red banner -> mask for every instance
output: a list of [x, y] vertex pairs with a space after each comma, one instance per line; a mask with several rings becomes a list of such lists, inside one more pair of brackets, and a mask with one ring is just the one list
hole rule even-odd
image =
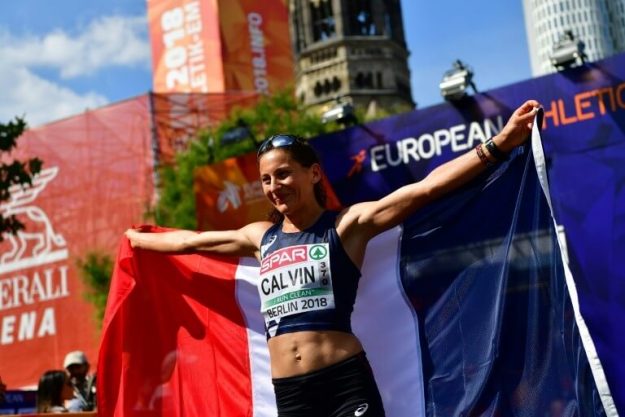
[[153, 62], [153, 90], [158, 93], [222, 93], [228, 91], [243, 91], [267, 94], [294, 84], [294, 65], [288, 23], [288, 6], [286, 0], [277, 0], [261, 2], [253, 0], [148, 0], [148, 12]]
[[71, 350], [84, 350], [95, 369], [99, 339], [93, 306], [84, 299], [86, 290], [76, 265], [89, 252], [112, 254], [124, 230], [134, 223], [139, 223], [153, 195], [153, 172], [149, 109], [146, 95], [28, 131], [18, 141], [19, 148], [13, 155], [19, 159], [36, 156], [44, 161], [43, 171], [34, 180], [32, 188], [12, 189], [11, 199], [0, 206], [3, 215], [16, 215], [27, 227], [15, 236], [5, 235], [0, 247], [0, 371], [3, 380], [10, 389], [35, 385], [45, 370], [62, 368], [64, 355]]
[[148, 0], [148, 15], [152, 48], [153, 70], [153, 87], [155, 92], [197, 92], [201, 93], [216, 92], [223, 92], [225, 88], [222, 62], [217, 5], [217, 0]]
[[221, 27], [223, 62], [225, 85], [228, 90], [255, 91], [262, 94], [266, 94], [294, 85], [294, 65], [288, 18], [288, 5], [286, 0], [259, 1], [255, 0], [219, 0], [219, 20]]
[[173, 162], [174, 154], [186, 149], [189, 141], [196, 139], [198, 130], [216, 125], [227, 117], [232, 109], [236, 107], [244, 108], [253, 106], [257, 101], [258, 97], [257, 93], [241, 92], [205, 94], [196, 93], [188, 94], [151, 94], [152, 112], [156, 137], [158, 138], [158, 158], [160, 162], [167, 164]]

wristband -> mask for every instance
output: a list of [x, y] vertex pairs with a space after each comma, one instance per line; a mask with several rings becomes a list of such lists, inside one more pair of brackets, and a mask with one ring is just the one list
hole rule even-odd
[[485, 154], [482, 147], [482, 145], [480, 142], [475, 148], [476, 153], [480, 160], [485, 166], [489, 167], [493, 165], [493, 161], [492, 163]]
[[499, 162], [500, 162], [508, 160], [509, 156], [500, 150], [491, 138], [489, 138], [485, 143], [486, 148], [493, 157], [495, 159]]

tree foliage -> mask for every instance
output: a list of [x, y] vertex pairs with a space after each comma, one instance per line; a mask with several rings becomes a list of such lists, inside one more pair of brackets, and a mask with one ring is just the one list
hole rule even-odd
[[88, 289], [84, 297], [95, 306], [95, 319], [99, 327], [101, 327], [104, 315], [113, 269], [113, 260], [110, 255], [97, 251], [93, 251], [86, 254], [85, 258], [77, 262], [81, 277], [83, 281]]
[[[153, 214], [158, 224], [176, 228], [197, 229], [195, 205], [195, 198], [193, 190], [193, 176], [196, 168], [255, 150], [263, 139], [273, 134], [282, 133], [296, 134], [307, 139], [340, 127], [335, 125], [324, 125], [317, 114], [306, 110], [296, 102], [291, 91], [287, 90], [261, 99], [255, 107], [251, 108], [234, 110], [228, 119], [216, 126], [199, 132], [197, 140], [193, 141], [186, 151], [178, 154], [174, 166], [164, 167], [160, 172], [161, 184], [159, 202]], [[248, 129], [249, 134], [245, 139], [234, 143], [223, 143], [224, 135], [236, 128], [241, 129]]]
[[[336, 124], [322, 124], [319, 114], [305, 109], [295, 101], [292, 91], [287, 90], [261, 99], [254, 108], [237, 109], [225, 120], [216, 126], [198, 132], [197, 138], [191, 142], [186, 151], [177, 154], [173, 165], [162, 167], [159, 171], [159, 201], [153, 212], [146, 213], [146, 217], [153, 217], [158, 224], [170, 227], [193, 230], [197, 228], [194, 187], [194, 172], [196, 168], [215, 163], [231, 157], [254, 151], [264, 138], [277, 133], [287, 133], [309, 138], [343, 128]], [[100, 325], [104, 314], [113, 266], [112, 258], [102, 253], [92, 252], [79, 262], [82, 278], [89, 290], [85, 297], [96, 306], [96, 314]], [[241, 140], [228, 142], [223, 139], [235, 129], [247, 130], [247, 134]], [[383, 113], [378, 112], [377, 116], [406, 111], [407, 108], [402, 107]], [[368, 119], [361, 110], [356, 112], [358, 120]]]
[[[10, 200], [12, 191], [16, 189], [15, 187], [26, 187], [32, 184], [33, 177], [40, 172], [43, 164], [41, 160], [37, 158], [33, 158], [22, 161], [11, 158], [11, 152], [16, 147], [18, 139], [26, 129], [27, 125], [23, 118], [17, 117], [5, 124], [0, 124], [0, 167], [0, 203]], [[20, 230], [24, 229], [24, 224], [17, 219], [14, 215], [5, 216], [5, 213], [0, 212], [0, 242], [4, 233], [10, 233], [15, 234]]]

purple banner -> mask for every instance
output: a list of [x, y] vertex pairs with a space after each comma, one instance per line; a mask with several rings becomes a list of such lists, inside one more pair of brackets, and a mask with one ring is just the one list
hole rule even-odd
[[[622, 323], [625, 314], [625, 162], [625, 54], [567, 71], [537, 78], [472, 96], [454, 104], [446, 103], [362, 125], [353, 126], [341, 132], [315, 138], [312, 143], [322, 156], [324, 167], [339, 199], [345, 205], [379, 198], [401, 186], [421, 179], [438, 165], [468, 150], [499, 131], [514, 109], [527, 99], [538, 99], [545, 109], [542, 135], [555, 219], [560, 230], [576, 288], [580, 312], [597, 352], [600, 372], [596, 372], [591, 358], [591, 370], [608, 415], [625, 414], [625, 362], [622, 358], [625, 347], [625, 334]], [[606, 400], [601, 388], [606, 382], [601, 380], [604, 375], [611, 398]], [[563, 369], [572, 364], [553, 362], [549, 365]], [[579, 372], [574, 383], [587, 383]], [[483, 204], [498, 204], [495, 196]], [[559, 259], [554, 259], [554, 268], [558, 268]], [[608, 408], [611, 400], [616, 410]]]

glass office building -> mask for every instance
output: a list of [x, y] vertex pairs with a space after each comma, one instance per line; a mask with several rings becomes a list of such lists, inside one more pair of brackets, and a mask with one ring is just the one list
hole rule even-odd
[[533, 75], [537, 76], [556, 71], [550, 59], [555, 44], [569, 31], [578, 39], [584, 43], [584, 50], [587, 61], [595, 61], [625, 51], [625, 0], [524, 0], [523, 2], [530, 57]]

